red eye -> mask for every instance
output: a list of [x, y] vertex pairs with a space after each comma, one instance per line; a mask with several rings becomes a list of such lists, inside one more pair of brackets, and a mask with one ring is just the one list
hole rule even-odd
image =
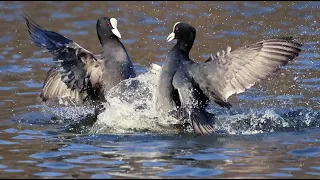
[[107, 23], [108, 26], [110, 26], [110, 23]]

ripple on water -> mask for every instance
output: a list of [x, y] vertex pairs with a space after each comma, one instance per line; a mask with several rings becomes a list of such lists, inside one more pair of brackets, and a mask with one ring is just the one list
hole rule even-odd
[[31, 155], [30, 156], [30, 157], [40, 159], [53, 158], [63, 156], [67, 156], [72, 154], [69, 152], [40, 152], [42, 153], [38, 153]]
[[95, 14], [104, 14], [104, 11], [100, 10], [93, 10], [92, 13]]
[[197, 5], [195, 4], [185, 4], [181, 5], [181, 9], [182, 8], [190, 9], [197, 8]]
[[27, 130], [23, 130], [18, 133], [22, 134], [37, 135], [48, 135], [48, 131], [41, 131], [35, 130], [25, 129]]
[[163, 22], [156, 18], [148, 16], [142, 16], [138, 21], [139, 24], [149, 25], [152, 24], [162, 24]]
[[320, 172], [306, 172], [306, 174], [314, 175], [319, 176], [320, 176]]
[[3, 169], [9, 167], [1, 164], [0, 164], [0, 169]]
[[167, 165], [167, 163], [159, 162], [143, 162], [143, 166], [150, 167], [162, 167]]
[[65, 35], [84, 35], [82, 36], [88, 35], [88, 31], [83, 31], [85, 30], [79, 31], [74, 31], [66, 29], [63, 29], [58, 32]]
[[12, 58], [16, 59], [20, 59], [21, 57], [21, 55], [15, 54], [14, 55], [13, 53]]
[[96, 21], [94, 20], [84, 20], [82, 21], [74, 21], [71, 23], [70, 24], [71, 26], [79, 29], [82, 29], [86, 27], [91, 27], [89, 26], [95, 25]]
[[2, 171], [9, 172], [15, 173], [24, 172], [24, 170], [20, 169], [6, 169]]
[[73, 11], [80, 12], [86, 10], [82, 7], [76, 7], [72, 9]]
[[87, 172], [92, 172], [103, 171], [107, 171], [112, 169], [110, 168], [82, 168], [84, 169], [80, 169], [80, 171]]
[[111, 175], [105, 174], [95, 174], [91, 176], [91, 178], [100, 179], [108, 179], [112, 177]]
[[11, 139], [15, 139], [26, 140], [30, 140], [36, 138], [36, 136], [26, 135], [19, 135], [14, 137]]
[[308, 1], [304, 2], [296, 3], [292, 6], [291, 7], [291, 8], [296, 10], [309, 9], [316, 8], [316, 9], [320, 7], [320, 3], [317, 1]]
[[242, 31], [230, 30], [226, 30], [222, 32], [224, 35], [231, 36], [243, 36], [248, 34], [249, 33]]
[[16, 59], [12, 60], [14, 59], [7, 60], [8, 63], [16, 63], [18, 61]]
[[194, 154], [190, 155], [176, 156], [174, 158], [181, 159], [185, 159], [202, 160], [225, 160], [230, 159], [230, 157], [223, 154], [213, 154], [209, 153], [211, 154], [205, 153], [207, 154]]
[[[54, 64], [54, 61], [52, 59], [52, 57], [45, 57], [43, 58], [29, 58], [24, 60], [28, 62], [42, 63], [51, 64], [49, 65]], [[41, 52], [39, 51], [35, 51], [35, 54], [41, 54]]]
[[71, 163], [86, 164], [94, 164], [94, 162], [91, 162], [94, 160], [103, 158], [103, 156], [93, 155], [89, 155], [87, 156], [81, 156], [76, 158], [70, 159], [64, 159], [64, 161]]
[[18, 2], [11, 4], [7, 4], [6, 7], [7, 10], [15, 10], [20, 9], [25, 5], [23, 4], [19, 4], [19, 2]]
[[275, 97], [275, 99], [280, 100], [290, 100], [298, 98], [302, 98], [305, 96], [301, 95], [279, 95]]
[[1, 37], [0, 38], [0, 43], [6, 43], [12, 40], [14, 38], [10, 35], [6, 35]]
[[136, 42], [138, 40], [136, 39], [122, 39], [122, 41], [121, 39], [122, 43], [127, 44], [132, 44]]
[[267, 174], [267, 176], [276, 177], [291, 177], [294, 175], [287, 173], [270, 173], [272, 174]]
[[22, 160], [20, 161], [16, 161], [19, 163], [32, 164], [38, 163], [36, 162], [38, 161], [26, 160]]
[[18, 92], [16, 94], [20, 96], [29, 95], [36, 95], [40, 93], [38, 92], [26, 92], [22, 93]]
[[320, 89], [320, 84], [311, 85], [309, 84], [301, 84], [302, 87], [306, 89], [316, 91]]
[[310, 60], [310, 58], [313, 58], [318, 59], [320, 56], [320, 54], [316, 53], [306, 53], [301, 55], [302, 56], [306, 56], [303, 58], [307, 58], [305, 59], [301, 59], [296, 61], [297, 64], [305, 65], [310, 66], [314, 66], [314, 67], [319, 69], [320, 65], [320, 61], [316, 60]]
[[32, 80], [24, 80], [19, 82], [22, 83], [28, 87], [31, 88], [42, 88], [43, 84], [44, 83], [37, 83]]
[[198, 177], [210, 177], [219, 175], [225, 173], [221, 170], [212, 169], [204, 168], [198, 168], [183, 166], [177, 166], [172, 170], [171, 170], [158, 174], [160, 176], [168, 176], [175, 177], [179, 176], [183, 177], [185, 176]]
[[58, 150], [65, 151], [73, 151], [90, 152], [96, 152], [107, 151], [111, 151], [114, 149], [112, 148], [103, 148], [90, 145], [84, 144], [70, 144], [72, 145], [62, 148], [61, 148]]
[[301, 168], [293, 167], [287, 167], [283, 168], [280, 168], [280, 170], [289, 171], [301, 171], [302, 169]]
[[289, 154], [299, 156], [303, 156], [316, 157], [320, 157], [320, 147], [309, 147], [311, 148], [306, 148], [302, 149], [292, 150], [288, 152]]
[[74, 165], [67, 163], [51, 162], [44, 162], [46, 163], [38, 164], [37, 165], [37, 166], [42, 167], [54, 169], [71, 169], [77, 167], [78, 167], [78, 165]]
[[155, 40], [161, 40], [162, 41], [166, 39], [167, 37], [168, 36], [163, 36], [153, 35], [150, 35], [146, 36], [150, 39]]
[[312, 166], [309, 168], [314, 169], [320, 171], [320, 166]]
[[73, 16], [70, 14], [58, 12], [54, 12], [52, 13], [51, 14], [51, 18], [56, 19], [61, 19], [70, 18]]
[[37, 173], [33, 174], [36, 176], [47, 177], [52, 177], [63, 176], [64, 174], [65, 173], [51, 172], [39, 172], [41, 173]]
[[20, 143], [7, 141], [3, 140], [0, 140], [0, 144], [3, 145], [9, 145], [14, 144], [18, 144]]
[[17, 89], [17, 87], [10, 87], [2, 86], [1, 88], [0, 86], [0, 91], [7, 91], [15, 89]]
[[257, 101], [258, 101], [270, 99], [275, 96], [271, 95], [265, 95], [257, 94], [259, 95], [249, 94], [245, 94], [237, 96], [238, 99], [241, 100]]
[[112, 161], [113, 160], [108, 161], [104, 160], [90, 159], [91, 160], [87, 159], [75, 158], [77, 159], [65, 159], [65, 161], [70, 163], [87, 164], [94, 164], [98, 165], [96, 164], [111, 165], [118, 165], [125, 164], [126, 162], [121, 160], [117, 160], [116, 162], [116, 160]]
[[208, 149], [200, 150], [200, 152], [207, 152], [205, 153], [212, 152], [237, 152], [242, 150], [239, 148], [206, 148]]
[[304, 78], [306, 79], [302, 79], [302, 82], [308, 83], [311, 82], [315, 83], [316, 82], [320, 82], [320, 78]]
[[4, 132], [9, 133], [15, 133], [19, 132], [19, 130], [14, 128], [7, 128], [9, 129], [5, 129]]
[[0, 73], [20, 73], [29, 72], [33, 69], [31, 68], [18, 65], [7, 65], [5, 66], [1, 66], [0, 69]]
[[153, 31], [158, 32], [158, 34], [164, 32], [165, 32], [166, 28], [164, 27], [159, 26], [154, 28], [153, 27]]

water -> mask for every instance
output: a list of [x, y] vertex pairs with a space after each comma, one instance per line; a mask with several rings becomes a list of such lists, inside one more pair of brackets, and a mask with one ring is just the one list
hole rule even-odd
[[[50, 177], [63, 178], [320, 178], [320, 165], [318, 159], [320, 155], [319, 128], [320, 122], [319, 103], [320, 99], [319, 22], [320, 2], [150, 2], [6, 2], [2, 1], [0, 5], [1, 34], [0, 39], [0, 106], [2, 110], [0, 114], [0, 178], [46, 178]], [[303, 51], [297, 60], [284, 67], [278, 73], [242, 94], [232, 96], [229, 100], [234, 107], [229, 111], [214, 105], [208, 109], [217, 114], [217, 132], [209, 137], [195, 137], [189, 132], [179, 133], [169, 124], [174, 122], [171, 118], [158, 116], [153, 107], [152, 96], [156, 86], [157, 72], [149, 72], [148, 68], [151, 63], [162, 63], [173, 44], [165, 41], [176, 21], [191, 23], [197, 30], [196, 40], [190, 56], [198, 61], [204, 61], [209, 55], [230, 46], [234, 49], [240, 46], [275, 36], [293, 35], [303, 43]], [[133, 81], [125, 81], [108, 93], [108, 97], [112, 100], [104, 112], [99, 115], [96, 123], [89, 115], [92, 109], [80, 107], [60, 108], [45, 107], [36, 101], [47, 71], [53, 63], [50, 55], [40, 52], [30, 41], [25, 24], [20, 16], [21, 12], [28, 13], [37, 23], [46, 28], [63, 34], [87, 49], [97, 53], [100, 49], [95, 29], [96, 19], [103, 15], [118, 18], [118, 28], [122, 36], [122, 40], [134, 62], [135, 68], [139, 75], [135, 80], [140, 82], [138, 90], [125, 89]], [[127, 99], [122, 97], [129, 94], [131, 98]], [[87, 122], [82, 121], [86, 117]]]

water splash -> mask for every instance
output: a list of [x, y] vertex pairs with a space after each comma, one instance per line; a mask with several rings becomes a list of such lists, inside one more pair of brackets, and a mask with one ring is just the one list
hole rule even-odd
[[217, 130], [223, 131], [229, 134], [234, 134], [238, 135], [240, 134], [244, 135], [261, 133], [276, 132], [294, 131], [298, 131], [302, 130], [306, 128], [319, 127], [320, 123], [320, 112], [308, 109], [291, 108], [289, 109], [270, 109], [272, 108], [254, 109], [252, 108], [247, 111], [239, 112], [236, 110], [230, 113], [221, 113], [216, 116], [216, 122], [215, 126]]
[[110, 132], [119, 133], [141, 131], [164, 133], [175, 131], [172, 124], [179, 121], [169, 117], [163, 117], [155, 110], [153, 98], [156, 89], [159, 70], [158, 66], [152, 65], [153, 67], [149, 69], [149, 71], [140, 75], [135, 78], [123, 81], [109, 91], [106, 96], [108, 101], [105, 105], [105, 111], [100, 114], [97, 121], [92, 128], [91, 133], [103, 133]]
[[[126, 80], [121, 83], [110, 90], [107, 97], [109, 103], [105, 105], [105, 111], [98, 116], [98, 119], [91, 129], [91, 133], [111, 133], [140, 132], [173, 133], [178, 131], [172, 126], [179, 121], [169, 117], [163, 117], [155, 110], [153, 98], [157, 85], [156, 84], [161, 67], [157, 66], [153, 66], [149, 71], [133, 79]], [[307, 127], [318, 127], [320, 124], [319, 113], [309, 109], [274, 109], [267, 107], [263, 109], [251, 109], [245, 110], [233, 109], [230, 111], [212, 106], [208, 106], [208, 111], [215, 114], [215, 124], [216, 132], [221, 132], [229, 134], [253, 134], [278, 131], [291, 131], [300, 130]], [[188, 131], [192, 132], [190, 128]]]
[[47, 114], [51, 114], [54, 118], [53, 117], [50, 121], [53, 123], [58, 124], [63, 124], [79, 122], [89, 115], [93, 115], [94, 113], [94, 109], [93, 107], [79, 106], [59, 107], [49, 107], [45, 106], [42, 108], [42, 112]]

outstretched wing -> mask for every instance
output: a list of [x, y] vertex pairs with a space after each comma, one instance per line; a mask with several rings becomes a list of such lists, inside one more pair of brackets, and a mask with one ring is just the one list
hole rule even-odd
[[58, 33], [51, 31], [46, 30], [33, 21], [31, 18], [26, 15], [22, 15], [26, 21], [31, 39], [37, 46], [46, 51], [52, 54], [54, 57], [53, 59], [57, 66], [58, 66], [58, 70], [61, 75], [61, 80], [66, 84], [68, 88], [81, 92], [87, 90], [89, 86], [93, 86], [99, 81], [101, 74], [99, 70], [104, 67], [102, 61], [94, 55], [89, 51], [83, 48], [73, 41]]
[[194, 63], [189, 69], [189, 74], [199, 85], [202, 91], [213, 101], [224, 107], [231, 107], [231, 105], [226, 101], [229, 96], [243, 92], [257, 83], [271, 75], [275, 72], [279, 70], [281, 66], [285, 65], [299, 55], [302, 45], [290, 37], [288, 38], [281, 38], [265, 40], [259, 42], [248, 46], [239, 48], [233, 51], [228, 47], [226, 52], [219, 53], [215, 56], [211, 56], [205, 63]]
[[86, 91], [80, 92], [71, 89], [62, 81], [61, 80], [61, 74], [57, 71], [57, 67], [53, 65], [47, 73], [47, 76], [44, 82], [44, 84], [39, 97], [40, 97], [41, 101], [47, 103], [57, 102], [60, 104], [66, 105], [73, 104], [75, 105], [82, 104], [87, 100], [88, 95]]

